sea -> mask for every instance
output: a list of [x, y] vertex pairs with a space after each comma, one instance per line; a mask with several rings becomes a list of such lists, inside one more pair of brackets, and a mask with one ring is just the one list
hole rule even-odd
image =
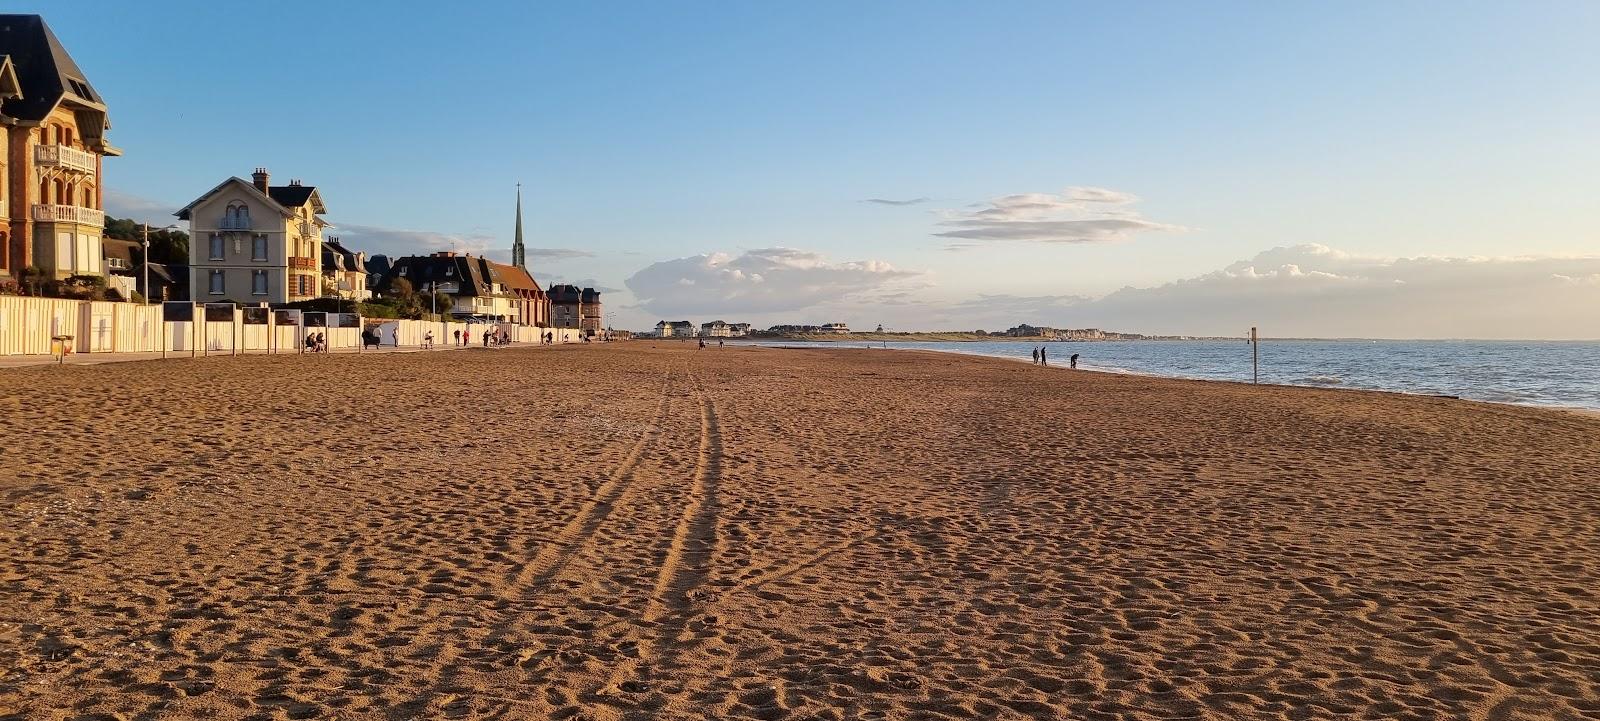
[[[1490, 402], [1600, 410], [1600, 341], [1509, 341], [1263, 340], [1259, 344], [1259, 382], [1300, 386], [1378, 390], [1427, 395], [1443, 395]], [[1248, 341], [1196, 341], [994, 342], [839, 341], [835, 342], [751, 341], [756, 344], [789, 347], [861, 347], [928, 350], [1027, 360], [1035, 347], [1046, 347], [1051, 365], [1066, 367], [1071, 354], [1079, 354], [1079, 369], [1183, 378], [1252, 382], [1252, 352]]]

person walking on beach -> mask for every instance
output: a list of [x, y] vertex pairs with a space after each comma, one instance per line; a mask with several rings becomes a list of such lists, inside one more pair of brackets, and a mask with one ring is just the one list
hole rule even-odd
[[433, 332], [429, 330], [425, 332], [423, 340], [423, 345], [425, 349], [432, 349], [433, 345]]
[[1075, 353], [1070, 356], [1069, 363], [1070, 368], [1075, 369], [1077, 368], [1077, 362], [1080, 354]]
[[458, 328], [457, 330], [453, 330], [453, 345], [459, 345], [461, 332]]
[[1035, 347], [1032, 351], [1032, 364], [1038, 364], [1040, 360], [1040, 347]]
[[698, 343], [698, 348], [703, 350], [706, 346], [704, 339], [700, 339]]
[[1046, 348], [1041, 346], [1039, 349], [1039, 361], [1041, 365], [1048, 365], [1046, 352], [1047, 354]]

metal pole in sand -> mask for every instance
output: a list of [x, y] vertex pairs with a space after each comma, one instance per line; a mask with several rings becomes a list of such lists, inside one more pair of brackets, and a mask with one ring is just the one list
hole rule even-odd
[[1258, 355], [1259, 341], [1257, 327], [1252, 327], [1251, 332], [1250, 341], [1252, 349], [1253, 384], [1259, 384], [1259, 364]]

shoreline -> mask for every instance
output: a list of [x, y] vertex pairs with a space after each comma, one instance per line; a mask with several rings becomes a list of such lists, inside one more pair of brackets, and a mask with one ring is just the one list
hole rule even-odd
[[[1391, 394], [1410, 397], [1452, 400], [1517, 408], [1528, 408], [1600, 418], [1600, 407], [1573, 406], [1556, 404], [1522, 403], [1470, 398], [1457, 395], [1424, 393], [1393, 389], [1353, 387], [1331, 384], [1254, 383], [1244, 380], [1198, 377], [1119, 368], [1114, 370], [1105, 368], [1081, 365], [1075, 369], [1051, 363], [1047, 368], [1139, 377], [1252, 386]], [[869, 346], [858, 348], [839, 348], [835, 350], [887, 350], [904, 352], [917, 351], [1026, 363], [1032, 365], [1027, 358], [967, 351], [955, 348], [949, 349]], [[804, 350], [809, 347], [773, 345], [786, 341], [761, 341], [743, 343], [747, 346]], [[1135, 342], [1131, 341], [1103, 341], [1110, 343]]]

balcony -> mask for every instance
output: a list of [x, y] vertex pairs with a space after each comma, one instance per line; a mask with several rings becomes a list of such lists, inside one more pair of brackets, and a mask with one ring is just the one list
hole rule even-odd
[[100, 227], [104, 227], [104, 213], [99, 210], [69, 205], [43, 204], [34, 204], [33, 209], [33, 220], [37, 222], [67, 222]]
[[96, 173], [96, 154], [61, 145], [36, 145], [35, 150], [35, 160], [38, 165], [63, 168], [74, 171], [88, 173]]
[[289, 268], [303, 270], [314, 270], [314, 259], [307, 257], [291, 257], [287, 259]]
[[312, 238], [316, 237], [318, 230], [317, 226], [315, 224], [307, 222], [301, 222], [299, 225], [299, 231], [302, 237], [307, 238]]
[[247, 216], [225, 216], [219, 220], [218, 229], [226, 231], [247, 231], [252, 229], [251, 219]]

